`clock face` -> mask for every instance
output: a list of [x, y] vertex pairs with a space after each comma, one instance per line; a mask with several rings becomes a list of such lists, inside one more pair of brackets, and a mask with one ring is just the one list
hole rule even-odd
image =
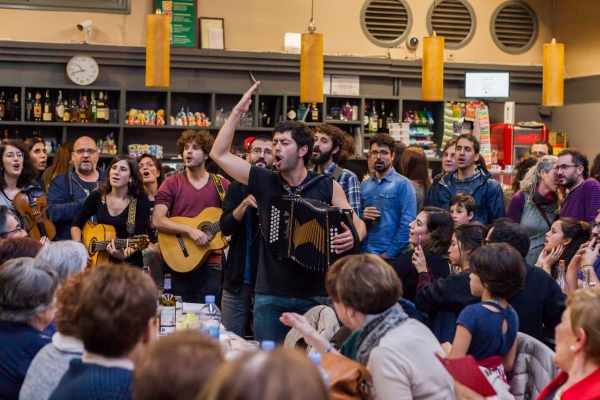
[[98, 78], [99, 72], [99, 67], [96, 61], [92, 57], [85, 55], [76, 55], [69, 60], [66, 69], [67, 75], [72, 82], [78, 85], [90, 85]]

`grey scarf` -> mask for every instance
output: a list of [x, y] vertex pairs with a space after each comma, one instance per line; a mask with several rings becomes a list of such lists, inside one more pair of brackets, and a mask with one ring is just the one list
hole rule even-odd
[[381, 314], [375, 319], [363, 327], [362, 331], [357, 340], [358, 344], [357, 359], [361, 364], [366, 366], [372, 350], [374, 348], [378, 345], [381, 338], [389, 331], [397, 327], [403, 323], [408, 319], [408, 315], [403, 310], [400, 304], [396, 304]]

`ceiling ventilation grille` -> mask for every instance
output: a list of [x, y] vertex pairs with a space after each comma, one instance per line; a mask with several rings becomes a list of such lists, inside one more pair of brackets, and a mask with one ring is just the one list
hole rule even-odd
[[394, 47], [401, 43], [406, 37], [410, 31], [412, 23], [412, 15], [407, 3], [403, 0], [367, 0], [364, 4], [361, 13], [361, 26], [366, 37], [375, 44], [382, 47]]
[[430, 35], [435, 31], [437, 35], [445, 37], [445, 48], [450, 49], [456, 49], [464, 47], [472, 38], [474, 34], [476, 26], [476, 19], [474, 11], [468, 2], [464, 0], [444, 0], [440, 2], [437, 1], [430, 7], [427, 18], [427, 28]]
[[508, 53], [515, 54], [524, 53], [532, 47], [537, 39], [538, 31], [538, 24], [537, 17], [533, 9], [528, 5], [522, 1], [509, 1], [500, 5], [495, 11], [492, 17], [490, 27], [492, 38], [500, 49]]

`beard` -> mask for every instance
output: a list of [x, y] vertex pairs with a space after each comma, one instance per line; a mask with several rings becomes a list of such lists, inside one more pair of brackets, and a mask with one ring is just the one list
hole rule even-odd
[[[576, 177], [578, 176], [572, 177], [568, 177], [563, 175], [562, 177], [559, 177], [559, 186], [562, 186], [568, 189], [572, 188], [576, 183], [578, 178]], [[564, 180], [564, 184], [563, 182]]]
[[378, 172], [382, 172], [386, 171], [389, 167], [390, 166], [385, 164], [387, 163], [381, 161], [381, 162], [376, 161], [374, 164], [374, 170]]
[[328, 161], [331, 157], [333, 150], [334, 149], [332, 149], [327, 152], [321, 152], [319, 148], [317, 148], [312, 150], [314, 151], [312, 152], [317, 151], [320, 153], [316, 156], [315, 155], [311, 155], [310, 162], [316, 165], [320, 165], [323, 164]]
[[269, 165], [264, 158], [259, 158], [257, 159], [252, 161], [251, 164], [251, 165], [264, 168], [271, 169], [273, 165]]

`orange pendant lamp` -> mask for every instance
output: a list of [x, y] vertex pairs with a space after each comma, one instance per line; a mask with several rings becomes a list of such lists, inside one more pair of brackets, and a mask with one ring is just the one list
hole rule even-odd
[[146, 53], [146, 79], [145, 84], [149, 87], [169, 87], [170, 83], [170, 33], [171, 25], [170, 16], [158, 13], [156, 14], [151, 14], [147, 16]]
[[423, 43], [422, 79], [422, 100], [427, 101], [443, 101], [443, 94], [444, 62], [443, 58], [444, 52], [444, 37], [437, 36], [434, 30], [432, 36], [424, 38]]
[[558, 44], [554, 38], [553, 38], [550, 44], [543, 44], [543, 95], [542, 106], [554, 107], [563, 106], [564, 102], [564, 44]]
[[309, 24], [308, 33], [302, 33], [301, 38], [300, 73], [300, 103], [311, 103], [315, 109], [317, 104], [323, 102], [323, 78], [324, 70], [323, 47], [323, 34], [317, 33], [311, 11], [311, 19]]

